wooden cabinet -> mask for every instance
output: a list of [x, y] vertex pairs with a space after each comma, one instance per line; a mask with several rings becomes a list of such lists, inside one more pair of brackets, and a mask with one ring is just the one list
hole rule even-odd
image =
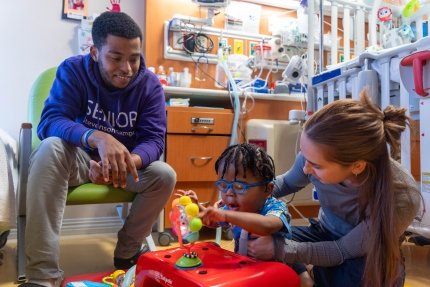
[[[215, 167], [215, 162], [219, 156], [229, 144], [233, 119], [233, 112], [229, 109], [194, 108], [184, 107], [167, 107], [166, 162], [170, 164], [177, 173], [177, 184], [175, 189], [194, 190], [202, 203], [213, 204], [218, 198], [218, 193], [214, 185], [216, 178]], [[174, 198], [174, 194], [167, 204], [165, 208], [164, 224], [167, 229], [171, 227], [169, 216], [171, 208], [171, 203]]]
[[177, 171], [177, 181], [214, 181], [216, 178], [214, 165], [217, 158], [229, 143], [229, 136], [187, 135], [167, 135], [167, 145], [169, 149], [167, 158], [167, 162]]
[[410, 146], [411, 148], [411, 173], [418, 182], [421, 181], [421, 169], [420, 154], [421, 156], [420, 149], [420, 121], [412, 121], [411, 124], [411, 134], [410, 132], [411, 138]]

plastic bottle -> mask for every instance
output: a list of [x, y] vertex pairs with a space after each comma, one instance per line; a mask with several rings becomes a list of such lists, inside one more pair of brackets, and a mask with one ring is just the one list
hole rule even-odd
[[167, 86], [168, 84], [167, 80], [167, 76], [165, 72], [164, 68], [161, 64], [158, 68], [158, 70], [157, 75], [162, 86]]
[[189, 72], [189, 68], [185, 67], [181, 76], [181, 87], [189, 88], [191, 85], [191, 74]]
[[178, 86], [178, 84], [177, 73], [175, 72], [173, 67], [169, 67], [169, 69], [167, 77], [167, 81], [169, 86]]
[[226, 61], [224, 53], [224, 48], [220, 42], [218, 49], [218, 54], [217, 52], [218, 58], [218, 62], [216, 66], [215, 81], [214, 85], [219, 88], [223, 88], [227, 87], [226, 75], [224, 69], [223, 65], [227, 64], [223, 62]]

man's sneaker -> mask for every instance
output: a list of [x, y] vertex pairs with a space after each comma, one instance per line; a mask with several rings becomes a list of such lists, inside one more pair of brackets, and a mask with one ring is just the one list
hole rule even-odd
[[137, 264], [138, 259], [140, 256], [141, 255], [149, 251], [149, 249], [147, 245], [144, 245], [141, 250], [140, 250], [132, 257], [128, 259], [123, 259], [114, 257], [114, 265], [116, 269], [122, 269], [122, 270], [131, 268], [133, 265]]

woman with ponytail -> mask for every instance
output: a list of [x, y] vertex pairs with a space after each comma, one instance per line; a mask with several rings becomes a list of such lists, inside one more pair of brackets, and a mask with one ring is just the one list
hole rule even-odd
[[310, 225], [293, 227], [293, 236], [291, 240], [274, 237], [260, 237], [249, 243], [248, 251], [250, 256], [266, 260], [276, 260], [288, 263], [300, 262], [313, 265], [315, 286], [376, 286], [403, 286], [405, 275], [404, 263], [400, 248], [404, 233], [418, 212], [421, 201], [421, 194], [415, 181], [408, 171], [395, 160], [399, 158], [401, 133], [407, 128], [409, 121], [404, 108], [388, 107], [382, 111], [372, 103], [365, 90], [360, 96], [360, 101], [348, 99], [335, 101], [318, 111], [305, 123], [300, 142], [301, 151], [291, 169], [275, 179], [274, 197], [281, 197], [298, 191], [309, 184], [313, 184], [318, 195], [320, 206], [319, 220], [310, 219]]

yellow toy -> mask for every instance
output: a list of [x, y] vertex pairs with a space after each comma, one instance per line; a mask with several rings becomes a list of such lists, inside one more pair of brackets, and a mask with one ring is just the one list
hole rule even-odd
[[419, 0], [410, 0], [405, 6], [402, 12], [403, 17], [409, 17], [411, 16], [420, 9], [420, 4]]
[[[110, 286], [115, 287], [125, 287], [124, 284], [122, 283], [125, 283], [124, 280], [127, 274], [126, 273], [124, 270], [117, 270], [110, 274], [110, 275], [103, 278], [102, 281], [104, 283]], [[128, 285], [126, 287], [134, 287], [134, 283], [131, 283], [131, 285], [127, 283], [126, 285]], [[131, 268], [130, 270], [134, 269], [135, 268]]]

